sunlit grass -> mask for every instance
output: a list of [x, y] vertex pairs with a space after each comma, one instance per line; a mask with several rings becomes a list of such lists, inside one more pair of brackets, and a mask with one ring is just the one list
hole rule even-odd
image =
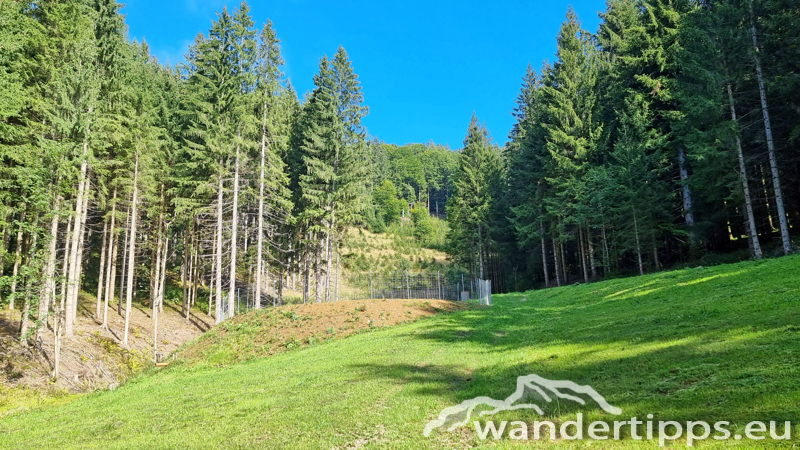
[[[493, 307], [435, 316], [409, 325], [379, 330], [231, 366], [204, 365], [151, 370], [112, 392], [98, 392], [64, 405], [9, 416], [0, 421], [0, 448], [463, 448], [477, 446], [496, 448], [655, 448], [658, 444], [627, 439], [617, 442], [547, 442], [479, 441], [472, 428], [423, 437], [422, 430], [442, 409], [480, 395], [503, 399], [514, 390], [516, 377], [533, 373], [551, 379], [564, 379], [591, 386], [622, 411], [624, 418], [654, 414], [656, 420], [730, 420], [734, 431], [741, 432], [748, 421], [793, 421], [793, 441], [783, 447], [797, 446], [800, 428], [800, 256], [773, 260], [685, 270], [519, 294], [495, 295]], [[573, 419], [575, 411], [583, 412], [587, 421], [615, 419], [597, 408], [560, 405], [547, 418], [557, 422]], [[498, 413], [495, 420], [538, 420], [530, 411]], [[707, 441], [697, 446], [727, 448], [737, 443]], [[739, 448], [754, 448], [755, 442], [740, 441]], [[775, 445], [762, 440], [758, 446]]]

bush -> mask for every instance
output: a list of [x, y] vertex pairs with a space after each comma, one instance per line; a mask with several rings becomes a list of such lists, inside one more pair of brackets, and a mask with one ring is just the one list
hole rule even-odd
[[393, 183], [387, 179], [382, 184], [376, 187], [373, 194], [373, 199], [376, 206], [376, 216], [381, 219], [386, 224], [390, 224], [396, 221], [400, 218], [405, 202], [397, 198], [397, 191]]
[[411, 213], [414, 230], [414, 236], [421, 242], [427, 242], [431, 237], [433, 230], [431, 219], [426, 207], [421, 202], [416, 204]]

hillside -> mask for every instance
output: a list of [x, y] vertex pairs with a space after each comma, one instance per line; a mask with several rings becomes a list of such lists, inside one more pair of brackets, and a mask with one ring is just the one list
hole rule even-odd
[[[545, 378], [589, 384], [627, 417], [654, 414], [658, 420], [728, 420], [738, 432], [751, 420], [793, 420], [793, 445], [797, 442], [800, 396], [800, 277], [800, 256], [771, 260], [685, 270], [540, 291], [494, 296], [494, 306], [435, 316], [417, 322], [322, 343], [298, 350], [224, 367], [212, 365], [179, 365], [151, 370], [111, 392], [97, 392], [66, 404], [4, 418], [0, 425], [4, 448], [463, 448], [479, 445], [474, 429], [466, 427], [453, 432], [435, 431], [429, 439], [422, 436], [423, 429], [442, 409], [480, 395], [503, 399], [514, 390], [516, 377], [535, 373]], [[604, 442], [601, 448], [653, 448], [658, 444], [629, 440]], [[572, 419], [575, 409], [559, 403], [560, 409], [547, 411], [549, 419], [559, 422]], [[589, 420], [614, 420], [598, 408], [589, 406], [581, 410]], [[535, 415], [518, 412], [497, 415], [504, 420], [535, 420]], [[729, 447], [732, 443], [707, 440], [700, 447]], [[551, 447], [549, 442], [529, 442], [525, 448]], [[498, 442], [497, 448], [516, 448], [513, 441]], [[558, 441], [554, 447], [574, 448], [574, 442]]]
[[[19, 341], [19, 315], [7, 310], [0, 311], [0, 417], [7, 412], [26, 407], [33, 403], [50, 403], [65, 400], [72, 394], [89, 392], [116, 386], [151, 365], [153, 360], [153, 325], [150, 307], [137, 302], [132, 305], [130, 344], [126, 349], [120, 344], [124, 326], [124, 317], [117, 314], [117, 303], [109, 305], [109, 329], [103, 329], [98, 321], [94, 319], [95, 297], [83, 291], [79, 297], [80, 306], [76, 324], [76, 335], [72, 338], [64, 338], [62, 351], [60, 376], [56, 382], [52, 381], [54, 353], [54, 334], [50, 327], [43, 327], [41, 351], [32, 346], [22, 346]], [[182, 316], [179, 305], [167, 303], [159, 318], [159, 353], [167, 356], [187, 342], [196, 338], [213, 325], [213, 319], [194, 309], [189, 320]]]
[[254, 311], [226, 320], [179, 351], [175, 356], [177, 363], [200, 364], [206, 363], [219, 366], [240, 362], [259, 357], [270, 356], [290, 350], [348, 336], [357, 333], [409, 322], [441, 312], [450, 312], [464, 309], [465, 304], [439, 300], [405, 300], [375, 299], [289, 305]]
[[[373, 233], [366, 230], [354, 228], [350, 229], [343, 250], [343, 256], [349, 270], [353, 272], [410, 270], [444, 271], [448, 265], [447, 256], [444, 252], [431, 248], [428, 243], [421, 243], [412, 235], [413, 227], [409, 224], [392, 226], [383, 233]], [[436, 224], [436, 244], [442, 245], [447, 228], [447, 222], [432, 218]]]
[[[395, 224], [378, 234], [362, 228], [351, 227], [345, 234], [340, 251], [341, 257], [338, 272], [334, 265], [335, 281], [339, 287], [335, 290], [341, 300], [361, 299], [362, 297], [352, 298], [350, 287], [351, 278], [370, 273], [387, 273], [403, 271], [434, 273], [438, 271], [444, 274], [451, 266], [446, 253], [431, 247], [442, 247], [448, 224], [442, 220], [431, 218], [435, 226], [430, 240], [423, 242], [413, 236], [413, 226], [409, 224]], [[302, 278], [292, 273], [283, 289], [283, 301], [288, 304], [302, 303]], [[266, 288], [265, 293], [272, 296], [276, 296], [276, 287], [271, 285]], [[313, 284], [310, 289], [313, 298]]]

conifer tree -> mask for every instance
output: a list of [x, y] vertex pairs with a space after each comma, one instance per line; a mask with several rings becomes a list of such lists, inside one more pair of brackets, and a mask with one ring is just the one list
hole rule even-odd
[[449, 252], [457, 256], [460, 261], [475, 269], [475, 276], [484, 280], [486, 252], [489, 243], [490, 211], [492, 201], [490, 188], [499, 171], [500, 160], [497, 148], [491, 144], [488, 129], [478, 123], [477, 117], [473, 114], [464, 142], [464, 146], [459, 156], [459, 167], [455, 177], [453, 195], [447, 205], [448, 218], [451, 224], [448, 239]]
[[[545, 105], [545, 141], [550, 157], [546, 164], [546, 176], [552, 186], [545, 201], [545, 209], [555, 218], [558, 242], [563, 243], [570, 239], [571, 234], [578, 238], [584, 278], [588, 283], [587, 250], [583, 245], [582, 232], [590, 233], [588, 218], [581, 215], [580, 201], [585, 195], [584, 180], [602, 129], [595, 118], [597, 73], [597, 60], [587, 34], [582, 31], [575, 12], [570, 8], [558, 37], [557, 61], [548, 75], [543, 87], [543, 101]], [[567, 231], [573, 225], [577, 231]]]

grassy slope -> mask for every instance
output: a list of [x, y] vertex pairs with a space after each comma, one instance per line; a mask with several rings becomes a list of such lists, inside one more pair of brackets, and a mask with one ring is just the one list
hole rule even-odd
[[[731, 420], [741, 428], [749, 420], [794, 420], [793, 439], [797, 442], [800, 398], [800, 256], [775, 260], [687, 270], [528, 293], [523, 303], [520, 294], [496, 295], [494, 307], [436, 316], [408, 325], [385, 329], [228, 367], [177, 367], [147, 373], [113, 391], [92, 394], [65, 405], [13, 416], [0, 422], [0, 447], [9, 448], [326, 448], [418, 448], [465, 447], [477, 442], [471, 429], [422, 437], [423, 427], [442, 409], [478, 395], [504, 398], [514, 390], [517, 376], [533, 373], [552, 379], [566, 379], [592, 386], [627, 417], [654, 414], [661, 420]], [[654, 448], [627, 439], [621, 443], [605, 442], [602, 446]], [[593, 408], [583, 410], [588, 420], [613, 418]], [[570, 420], [576, 410], [555, 412], [555, 420]], [[495, 419], [535, 418], [518, 413]], [[578, 445], [560, 440], [559, 446]], [[508, 440], [497, 447], [512, 447]]]

